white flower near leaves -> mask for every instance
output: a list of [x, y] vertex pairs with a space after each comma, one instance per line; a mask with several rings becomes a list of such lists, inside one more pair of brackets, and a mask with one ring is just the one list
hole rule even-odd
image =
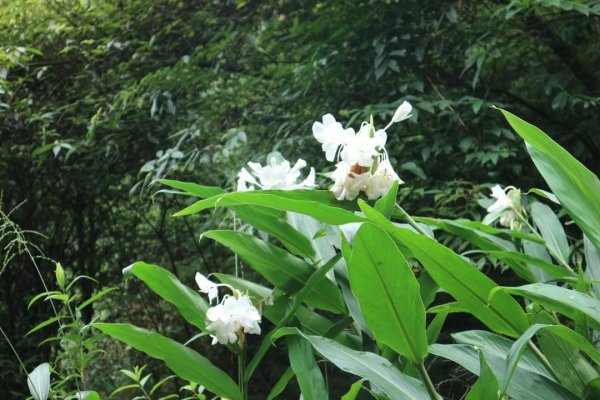
[[240, 295], [237, 297], [226, 295], [221, 303], [207, 310], [206, 317], [208, 322], [206, 327], [208, 331], [214, 332], [212, 344], [220, 343], [223, 344], [235, 343], [239, 340], [241, 333], [258, 334], [262, 332], [259, 324], [261, 320], [261, 316], [257, 308], [253, 306], [248, 296]]
[[403, 121], [411, 117], [412, 116], [411, 111], [412, 113], [412, 106], [409, 102], [405, 101], [404, 100], [401, 104], [397, 109], [392, 118], [392, 122], [395, 123]]
[[301, 174], [301, 170], [307, 165], [305, 161], [300, 158], [292, 167], [289, 162], [281, 157], [273, 156], [268, 156], [269, 161], [267, 165], [263, 166], [260, 163], [248, 162], [251, 173], [246, 168], [242, 168], [238, 174], [237, 191], [244, 191], [253, 190], [257, 188], [265, 190], [281, 190], [310, 189], [315, 186], [315, 172], [313, 167], [304, 181], [298, 182]]
[[259, 324], [261, 321], [261, 316], [258, 310], [252, 303], [249, 297], [242, 294], [234, 288], [226, 284], [218, 284], [211, 281], [200, 273], [196, 273], [195, 278], [201, 292], [207, 294], [211, 303], [213, 299], [218, 298], [218, 287], [225, 287], [231, 290], [233, 295], [225, 295], [220, 303], [208, 309], [206, 313], [207, 324], [206, 329], [214, 334], [210, 336], [213, 338], [212, 344], [220, 343], [223, 344], [235, 343], [240, 341], [240, 345], [243, 345], [244, 334], [261, 334], [261, 329]]
[[322, 117], [322, 122], [314, 121], [312, 128], [313, 135], [318, 142], [322, 144], [322, 148], [326, 155], [326, 159], [330, 162], [334, 160], [339, 147], [345, 145], [354, 135], [354, 130], [351, 128], [347, 129], [343, 129], [342, 124], [336, 121], [334, 117], [330, 114], [327, 114]]
[[496, 185], [491, 188], [492, 194], [491, 192], [491, 197], [495, 198], [496, 200], [492, 205], [487, 208], [487, 212], [489, 213], [500, 212], [512, 208], [513, 204], [511, 199], [507, 194], [507, 190], [515, 188], [510, 186], [504, 189], [500, 185]]
[[323, 115], [322, 123], [317, 121], [313, 125], [313, 136], [321, 143], [328, 161], [333, 161], [337, 153], [338, 157], [335, 170], [329, 177], [335, 181], [331, 189], [337, 200], [353, 200], [362, 192], [370, 199], [376, 199], [388, 193], [394, 182], [404, 183], [394, 171], [388, 158], [385, 148], [387, 137], [386, 129], [393, 124], [410, 118], [412, 109], [410, 103], [404, 101], [396, 110], [390, 123], [383, 129], [375, 129], [372, 118], [370, 122], [363, 122], [359, 131], [355, 134], [353, 129], [344, 130], [341, 124], [330, 114]]
[[500, 185], [496, 185], [491, 188], [491, 197], [497, 200], [486, 209], [488, 213], [482, 222], [485, 224], [490, 224], [499, 219], [500, 225], [513, 229], [518, 226], [518, 220], [516, 212], [520, 212], [521, 207], [520, 198], [520, 190], [512, 186], [509, 186], [503, 189]]
[[372, 200], [383, 196], [388, 193], [392, 186], [393, 182], [397, 181], [401, 184], [404, 183], [395, 172], [388, 159], [387, 158], [380, 162], [376, 170], [367, 181], [364, 190], [368, 198]]
[[387, 133], [383, 130], [379, 130], [375, 131], [374, 127], [368, 123], [364, 123], [359, 131], [351, 138], [346, 143], [340, 155], [342, 160], [351, 165], [358, 165], [364, 167], [371, 167], [376, 159], [382, 151], [387, 140]]
[[340, 161], [336, 166], [336, 169], [331, 176], [335, 181], [334, 186], [330, 189], [338, 200], [351, 200], [359, 195], [360, 191], [364, 189], [366, 183], [369, 178], [369, 174], [365, 168], [358, 166], [354, 166], [344, 161]]
[[213, 300], [218, 298], [218, 287], [219, 285], [211, 281], [203, 275], [201, 273], [197, 272], [195, 276], [195, 280], [198, 286], [199, 286], [200, 292], [208, 294], [209, 301], [211, 304]]

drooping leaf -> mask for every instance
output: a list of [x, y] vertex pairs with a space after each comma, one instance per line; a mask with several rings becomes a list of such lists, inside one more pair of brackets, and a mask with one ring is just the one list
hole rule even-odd
[[[288, 293], [295, 293], [304, 286], [314, 270], [312, 266], [301, 259], [267, 242], [245, 233], [234, 231], [211, 231], [204, 234], [204, 236], [212, 239], [228, 247], [237, 254], [249, 265], [275, 286]], [[343, 298], [340, 291], [330, 279], [322, 279], [306, 299], [307, 303], [319, 308], [336, 313], [345, 313]]]
[[309, 342], [303, 336], [291, 336], [286, 339], [289, 354], [290, 364], [297, 378], [301, 391], [303, 397], [307, 399], [319, 399], [328, 400], [328, 394], [322, 374], [315, 360], [313, 350]]
[[479, 354], [480, 361], [479, 378], [471, 388], [464, 400], [493, 400], [499, 398], [499, 385], [496, 377], [488, 364], [484, 353], [480, 349]]
[[198, 293], [182, 283], [176, 276], [167, 270], [161, 267], [143, 262], [137, 262], [123, 270], [123, 274], [132, 274], [141, 280], [153, 291], [162, 298], [175, 306], [186, 321], [195, 326], [200, 330], [205, 331], [205, 315], [209, 305], [205, 298]]
[[234, 400], [242, 400], [242, 396], [236, 383], [224, 372], [215, 366], [207, 359], [193, 350], [177, 342], [153, 332], [127, 324], [94, 323], [93, 327], [149, 355], [150, 357], [164, 361], [167, 367], [183, 380], [195, 382], [204, 386], [216, 395]]
[[538, 170], [544, 178], [551, 190], [556, 196], [566, 211], [596, 247], [600, 248], [600, 202], [600, 180], [587, 168], [541, 130], [507, 111], [501, 110], [511, 126], [527, 143], [527, 149]]

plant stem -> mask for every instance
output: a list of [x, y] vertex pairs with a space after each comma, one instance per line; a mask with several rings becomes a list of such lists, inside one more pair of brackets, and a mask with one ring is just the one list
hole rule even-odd
[[430, 235], [412, 218], [400, 205], [396, 203], [396, 207], [398, 211], [400, 211], [402, 217], [406, 220], [408, 224], [416, 230], [416, 231], [425, 236], [430, 237]]
[[238, 383], [242, 395], [242, 399], [247, 400], [247, 385], [245, 377], [246, 361], [246, 347], [243, 343], [238, 354]]
[[437, 393], [429, 375], [426, 369], [424, 362], [422, 362], [418, 364], [418, 370], [426, 387], [428, 393], [431, 399], [432, 400], [439, 400], [439, 397]]
[[532, 233], [536, 237], [544, 241], [544, 245], [553, 258], [559, 262], [559, 264], [571, 272], [574, 272], [572, 268], [564, 261], [560, 255], [556, 253], [556, 251], [549, 246], [544, 239], [539, 233], [531, 224], [521, 213], [514, 211], [517, 216], [521, 222], [523, 222]]
[[556, 381], [556, 382], [560, 383], [561, 382], [556, 372], [546, 357], [536, 345], [530, 340], [528, 343], [529, 348], [533, 351], [536, 356]]

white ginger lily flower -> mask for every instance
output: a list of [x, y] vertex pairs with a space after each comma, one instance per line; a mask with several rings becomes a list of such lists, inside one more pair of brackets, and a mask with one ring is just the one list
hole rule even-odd
[[308, 176], [304, 181], [298, 182], [300, 175], [300, 170], [306, 166], [306, 162], [300, 158], [292, 168], [287, 160], [278, 161], [276, 157], [270, 157], [270, 163], [264, 166], [258, 163], [248, 162], [252, 174], [246, 168], [242, 168], [238, 174], [237, 191], [243, 191], [254, 190], [256, 187], [264, 190], [271, 190], [276, 189], [281, 190], [310, 189], [315, 186], [315, 173], [314, 168], [311, 168]]
[[222, 303], [208, 309], [206, 315], [208, 321], [207, 330], [214, 332], [212, 344], [220, 343], [223, 344], [236, 343], [241, 333], [257, 334], [261, 333], [260, 323], [261, 317], [257, 308], [253, 306], [248, 296], [240, 295], [239, 297], [229, 296], [225, 296]]
[[397, 180], [400, 184], [404, 183], [395, 172], [387, 158], [382, 160], [378, 166], [376, 171], [367, 179], [364, 191], [370, 200], [374, 200], [387, 194], [392, 186], [393, 182]]
[[411, 117], [412, 116], [411, 111], [412, 113], [412, 106], [409, 102], [405, 101], [403, 101], [403, 102], [397, 109], [394, 114], [392, 119], [392, 123], [395, 123], [403, 121]]
[[364, 122], [361, 128], [346, 144], [340, 154], [342, 160], [351, 165], [357, 164], [360, 166], [370, 168], [373, 164], [374, 158], [378, 157], [383, 149], [387, 140], [387, 133], [383, 130], [377, 130], [371, 138], [372, 129], [374, 129], [372, 125]]
[[336, 169], [332, 174], [332, 178], [335, 182], [331, 190], [338, 200], [352, 200], [358, 196], [361, 190], [363, 190], [369, 176], [369, 172], [364, 168], [357, 165], [352, 165], [344, 161], [342, 161], [336, 164]]
[[209, 301], [211, 304], [214, 299], [218, 298], [218, 290], [219, 284], [215, 283], [211, 281], [203, 275], [201, 273], [197, 272], [195, 276], [195, 280], [198, 286], [199, 286], [200, 292], [208, 294]]
[[314, 121], [312, 128], [313, 135], [318, 142], [322, 144], [322, 148], [326, 155], [326, 159], [331, 162], [334, 161], [338, 148], [345, 145], [354, 135], [354, 131], [352, 128], [344, 129], [341, 123], [337, 122], [331, 114], [327, 114], [322, 117], [322, 122]]
[[513, 207], [513, 203], [511, 199], [507, 194], [507, 190], [514, 189], [514, 187], [510, 186], [503, 189], [500, 185], [496, 185], [491, 188], [491, 196], [496, 199], [495, 203], [494, 203], [486, 209], [488, 213], [499, 212], [507, 209], [511, 209]]

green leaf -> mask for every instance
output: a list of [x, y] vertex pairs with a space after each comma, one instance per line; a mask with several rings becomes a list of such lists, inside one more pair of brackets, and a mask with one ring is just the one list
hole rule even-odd
[[207, 359], [188, 347], [156, 333], [128, 324], [95, 323], [91, 326], [145, 353], [151, 357], [164, 361], [167, 367], [181, 379], [198, 383], [204, 386], [216, 395], [234, 400], [242, 400], [242, 396], [236, 383], [224, 372], [215, 366]]
[[325, 194], [320, 191], [250, 191], [246, 192], [240, 192], [226, 193], [203, 200], [198, 201], [185, 209], [175, 214], [175, 216], [181, 216], [193, 214], [208, 208], [224, 207], [240, 205], [257, 205], [284, 211], [291, 211], [311, 216], [324, 223], [332, 225], [337, 225], [354, 222], [360, 222], [364, 219], [341, 207], [339, 202], [335, 203], [333, 195], [327, 190]]
[[144, 262], [137, 262], [123, 270], [124, 274], [132, 274], [141, 280], [153, 291], [163, 299], [175, 305], [179, 312], [185, 320], [199, 329], [205, 332], [205, 315], [209, 306], [206, 300], [195, 291], [180, 282], [177, 277], [167, 270], [156, 265], [148, 264]]
[[543, 330], [547, 331], [559, 338], [567, 342], [582, 351], [598, 364], [600, 364], [600, 354], [591, 343], [581, 335], [565, 326], [557, 325], [535, 324], [528, 329], [512, 346], [508, 354], [507, 359], [506, 371], [505, 375], [506, 379], [502, 390], [505, 391], [513, 374], [516, 370], [517, 364], [529, 341], [538, 331]]
[[487, 362], [485, 355], [482, 351], [479, 351], [480, 365], [479, 374], [479, 378], [471, 388], [466, 396], [465, 400], [491, 400], [499, 398], [499, 387], [497, 379]]
[[445, 309], [447, 310], [443, 310], [436, 314], [432, 321], [429, 324], [426, 331], [428, 344], [432, 344], [436, 342], [441, 332], [441, 330], [449, 313], [450, 309]]
[[599, 398], [600, 398], [600, 377], [594, 379], [587, 383], [587, 384], [584, 390], [582, 397], [585, 400], [595, 400]]
[[367, 217], [390, 234], [392, 238], [403, 246], [409, 248], [435, 282], [457, 300], [460, 306], [472, 314], [494, 331], [510, 336], [517, 337], [528, 328], [529, 324], [524, 312], [518, 303], [508, 295], [501, 298], [494, 298], [488, 301], [490, 293], [498, 286], [489, 278], [466, 260], [449, 249], [430, 238], [396, 226], [375, 210], [359, 199], [359, 205]]
[[419, 286], [412, 270], [395, 244], [384, 231], [372, 224], [366, 222], [359, 229], [355, 238], [351, 260], [348, 266], [348, 273], [352, 290], [358, 301], [368, 327], [379, 341], [388, 345], [398, 353], [404, 355], [416, 364], [421, 364], [427, 354], [427, 338], [425, 324], [425, 310], [419, 291]]
[[[515, 400], [574, 400], [579, 398], [551, 379], [526, 368], [522, 368], [520, 364], [510, 385], [507, 390], [507, 394]], [[480, 374], [480, 367], [479, 350], [484, 352], [488, 364], [501, 386], [504, 381], [504, 374], [506, 362], [506, 353], [500, 354], [487, 348], [463, 344], [451, 344], [447, 345], [435, 344], [430, 346], [430, 353], [453, 361], [472, 373], [479, 376]]]
[[57, 316], [48, 319], [40, 323], [33, 328], [24, 335], [27, 336], [51, 324], [55, 322], [59, 322], [62, 317], [61, 316]]
[[310, 240], [295, 229], [285, 220], [285, 212], [279, 212], [280, 216], [275, 216], [268, 211], [272, 210], [262, 207], [253, 205], [251, 206], [235, 206], [230, 208], [236, 213], [236, 216], [258, 229], [268, 233], [279, 240], [289, 251], [299, 256], [310, 258], [314, 257], [315, 251]]
[[535, 201], [531, 206], [531, 213], [534, 223], [538, 228], [548, 247], [549, 247], [560, 257], [562, 262], [568, 263], [570, 252], [569, 246], [565, 232], [558, 218], [549, 206]]
[[501, 110], [511, 126], [527, 143], [528, 151], [538, 170], [542, 175], [551, 189], [567, 212], [596, 247], [600, 248], [600, 202], [600, 179], [541, 130], [507, 111]]
[[110, 287], [112, 288], [107, 288], [102, 290], [91, 297], [82, 303], [77, 307], [77, 310], [81, 311], [81, 310], [90, 305], [107, 294], [118, 289], [115, 287]]
[[499, 292], [514, 294], [526, 297], [531, 300], [546, 307], [551, 310], [564, 315], [572, 319], [577, 318], [577, 312], [581, 312], [589, 317], [589, 322], [593, 325], [596, 330], [600, 330], [600, 302], [589, 295], [565, 288], [546, 284], [537, 283], [518, 287], [508, 287], [500, 288], [493, 295]]
[[399, 185], [399, 181], [394, 181], [390, 189], [387, 194], [376, 201], [374, 208], [385, 216], [390, 219], [394, 212], [396, 204], [396, 199]]
[[485, 253], [504, 261], [507, 260], [513, 260], [519, 262], [525, 263], [528, 265], [541, 269], [553, 278], [575, 277], [577, 276], [574, 272], [532, 256], [523, 253], [504, 251], [486, 251]]
[[[267, 242], [245, 233], [225, 230], [221, 231], [210, 231], [203, 235], [226, 246], [236, 253], [250, 266], [276, 287], [288, 293], [295, 293], [306, 285], [308, 279], [315, 269], [303, 260]], [[321, 309], [337, 313], [344, 313], [345, 309], [342, 294], [332, 281], [323, 278], [306, 298], [307, 303]]]
[[363, 381], [362, 379], [352, 384], [350, 388], [347, 393], [344, 394], [341, 398], [341, 400], [355, 400], [357, 397], [363, 386]]
[[292, 336], [286, 339], [289, 354], [290, 364], [297, 378], [301, 390], [302, 396], [306, 399], [328, 399], [328, 394], [322, 374], [315, 360], [313, 351], [311, 345], [306, 339], [301, 336]]
[[267, 397], [267, 400], [273, 400], [282, 393], [285, 389], [290, 380], [294, 377], [294, 371], [289, 366], [281, 377], [271, 389]]
[[429, 396], [422, 382], [406, 375], [399, 371], [394, 365], [384, 358], [372, 353], [357, 351], [348, 348], [333, 340], [317, 336], [306, 335], [293, 328], [280, 329], [274, 338], [292, 334], [300, 334], [309, 341], [315, 350], [332, 363], [342, 370], [368, 380], [379, 388], [393, 400], [428, 400]]
[[176, 194], [186, 195], [193, 196], [202, 198], [206, 198], [215, 196], [224, 193], [224, 190], [218, 187], [205, 186], [193, 183], [164, 179], [160, 179], [155, 182], [157, 182], [182, 191]]

